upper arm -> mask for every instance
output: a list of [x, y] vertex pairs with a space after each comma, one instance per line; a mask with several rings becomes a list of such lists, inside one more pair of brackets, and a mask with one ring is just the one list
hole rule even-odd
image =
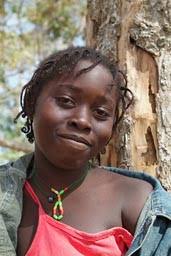
[[122, 217], [123, 225], [132, 233], [134, 233], [136, 226], [138, 220], [141, 212], [149, 195], [153, 189], [152, 185], [149, 183], [145, 181], [136, 179], [131, 179], [126, 185], [124, 189], [125, 189], [125, 194], [123, 206], [122, 211]]

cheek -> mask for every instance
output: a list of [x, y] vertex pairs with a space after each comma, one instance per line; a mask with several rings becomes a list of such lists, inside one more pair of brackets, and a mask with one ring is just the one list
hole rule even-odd
[[43, 139], [44, 142], [45, 138], [49, 139], [52, 135], [52, 130], [55, 125], [56, 119], [55, 117], [54, 119], [54, 114], [55, 114], [53, 110], [51, 110], [48, 106], [46, 107], [42, 106], [42, 108], [37, 108], [33, 119], [33, 129], [36, 141], [40, 141]]
[[98, 145], [100, 149], [104, 148], [108, 143], [112, 135], [113, 127], [113, 122], [112, 120], [107, 123], [106, 123], [101, 127], [99, 127], [98, 131], [98, 135], [96, 136], [100, 137], [98, 139]]
[[53, 102], [54, 101], [47, 101], [43, 104], [40, 104], [37, 108], [34, 116], [33, 121], [35, 125], [35, 127], [39, 127], [41, 128], [53, 126], [58, 121], [56, 120], [61, 120], [61, 113]]

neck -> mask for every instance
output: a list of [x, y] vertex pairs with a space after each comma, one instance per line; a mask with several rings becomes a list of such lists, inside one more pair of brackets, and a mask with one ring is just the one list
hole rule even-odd
[[[46, 182], [47, 186], [52, 186], [58, 189], [69, 185], [73, 182], [81, 177], [84, 173], [87, 168], [87, 164], [86, 164], [80, 168], [64, 168], [57, 166], [56, 166], [50, 162], [41, 154], [35, 150], [34, 159], [34, 167], [37, 175], [41, 178]], [[68, 163], [68, 166], [70, 166], [70, 163]]]

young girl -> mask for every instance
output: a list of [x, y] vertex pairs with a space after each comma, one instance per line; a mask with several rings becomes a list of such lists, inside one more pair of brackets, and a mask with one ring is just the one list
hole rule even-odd
[[23, 256], [77, 256], [84, 255], [88, 256], [99, 255], [105, 256], [138, 255], [145, 256], [156, 255], [160, 256], [171, 255], [171, 201], [169, 195], [163, 190], [158, 181], [148, 175], [110, 167], [92, 166], [93, 159], [98, 157], [110, 140], [117, 124], [132, 100], [132, 93], [126, 86], [122, 73], [118, 71], [117, 67], [99, 52], [93, 49], [81, 47], [67, 49], [51, 55], [40, 64], [29, 83], [24, 86], [21, 95], [21, 111], [17, 118], [21, 116], [27, 120], [22, 130], [30, 142], [34, 141], [35, 147], [34, 153], [24, 156], [15, 162], [9, 163], [1, 167], [0, 174], [0, 255], [10, 256], [14, 255]]

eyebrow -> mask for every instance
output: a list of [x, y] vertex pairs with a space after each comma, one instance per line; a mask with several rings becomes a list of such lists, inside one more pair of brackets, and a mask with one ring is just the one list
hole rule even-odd
[[65, 87], [70, 90], [74, 92], [82, 93], [80, 92], [82, 92], [81, 88], [79, 88], [73, 85], [74, 84], [60, 83], [62, 84], [57, 84], [60, 86], [65, 88]]
[[[64, 83], [59, 83], [61, 84], [57, 84], [60, 86], [65, 88], [65, 87], [71, 91], [75, 93], [82, 93], [82, 89], [77, 87], [72, 84]], [[104, 102], [102, 103], [110, 102], [110, 100], [113, 104], [113, 100], [107, 97], [106, 99], [106, 97], [102, 95], [101, 97], [100, 95], [98, 100]], [[114, 88], [114, 83], [110, 83], [105, 85], [108, 87], [110, 88], [108, 89], [112, 89], [113, 86]]]

